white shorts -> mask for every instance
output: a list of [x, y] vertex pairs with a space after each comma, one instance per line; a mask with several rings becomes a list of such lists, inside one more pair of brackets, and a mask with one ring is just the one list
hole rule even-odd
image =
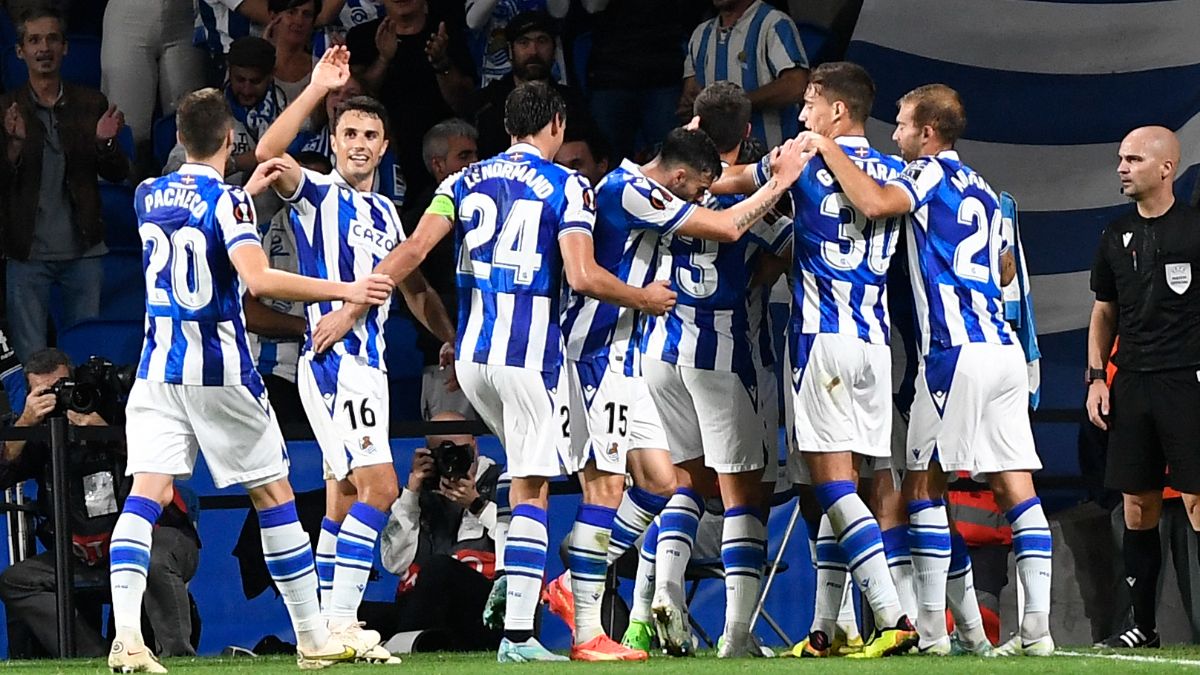
[[627, 452], [639, 449], [666, 449], [667, 444], [661, 421], [643, 378], [626, 376], [623, 371], [623, 363], [610, 363], [606, 357], [580, 361], [566, 360], [564, 364], [569, 396], [569, 460], [566, 467], [572, 473], [582, 470], [590, 459], [595, 459], [597, 468], [608, 473], [625, 474]]
[[931, 462], [937, 462], [944, 472], [966, 471], [978, 475], [1007, 471], [1040, 469], [1028, 415], [1029, 396], [1027, 371], [1023, 351], [1018, 345], [974, 343], [926, 355], [921, 362], [916, 383], [916, 393], [908, 428], [906, 463], [909, 470], [926, 470]]
[[789, 338], [789, 351], [792, 358], [791, 381], [795, 397], [793, 430], [795, 450], [801, 452], [850, 452], [869, 457], [890, 457], [891, 414], [893, 406], [891, 380], [891, 350], [887, 345], [869, 344], [855, 337], [837, 334], [791, 334]]
[[511, 366], [497, 366], [457, 360], [456, 371], [461, 388], [482, 420], [498, 437], [506, 453], [508, 473], [513, 477], [555, 477], [563, 474], [569, 460], [565, 455], [565, 445], [562, 441], [570, 424], [564, 413], [567, 409], [565, 391], [560, 391], [558, 368], [552, 374]]
[[250, 489], [288, 477], [288, 462], [285, 443], [265, 391], [256, 397], [247, 386], [205, 386], [170, 384], [137, 379], [131, 391], [126, 408], [127, 474], [154, 473], [185, 479], [191, 476], [198, 448], [203, 446], [206, 463], [216, 487], [222, 488], [238, 484]]
[[643, 368], [647, 385], [662, 420], [672, 460], [676, 464], [704, 456], [706, 465], [719, 473], [739, 473], [764, 468], [763, 423], [757, 405], [758, 387], [755, 381], [748, 382], [736, 373], [706, 370], [666, 363], [655, 359], [644, 358]]
[[325, 478], [344, 479], [356, 468], [392, 462], [389, 434], [390, 409], [388, 384], [385, 373], [378, 368], [368, 366], [363, 359], [330, 352], [315, 358], [311, 353], [303, 354], [299, 359], [297, 384], [301, 401], [323, 456]]

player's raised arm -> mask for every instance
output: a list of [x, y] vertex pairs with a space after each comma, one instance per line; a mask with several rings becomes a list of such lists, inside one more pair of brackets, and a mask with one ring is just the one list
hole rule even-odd
[[[328, 49], [314, 68], [309, 83], [297, 98], [287, 106], [258, 142], [255, 149], [255, 155], [259, 162], [283, 156], [314, 110], [321, 105], [329, 92], [346, 84], [350, 74], [348, 50], [343, 46], [335, 46]], [[299, 165], [293, 162], [275, 183], [276, 190], [284, 197], [293, 195], [300, 184], [301, 173]]]
[[643, 288], [627, 285], [596, 262], [592, 237], [584, 232], [566, 232], [559, 237], [559, 245], [562, 256], [563, 270], [569, 285], [577, 292], [609, 303], [632, 308], [657, 316], [669, 311], [676, 304], [676, 293], [670, 290], [666, 282], [656, 281]]
[[774, 151], [771, 161], [772, 176], [747, 199], [728, 209], [718, 211], [700, 207], [678, 228], [677, 233], [685, 236], [721, 242], [736, 242], [753, 224], [763, 217], [796, 180], [813, 154], [809, 151], [804, 151], [795, 141], [789, 141]]
[[709, 188], [709, 192], [717, 195], [740, 194], [753, 194], [758, 188], [754, 176], [755, 164], [739, 164], [725, 167], [721, 175]]
[[868, 219], [877, 219], [908, 214], [913, 210], [913, 204], [909, 195], [903, 188], [892, 184], [881, 185], [856, 165], [834, 140], [811, 132], [803, 132], [796, 140], [804, 147], [818, 152], [850, 201]]

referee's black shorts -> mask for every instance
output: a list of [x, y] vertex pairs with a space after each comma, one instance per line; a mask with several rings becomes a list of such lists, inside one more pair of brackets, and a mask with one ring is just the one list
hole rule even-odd
[[1131, 372], [1118, 369], [1113, 381], [1110, 397], [1109, 438], [1105, 485], [1126, 494], [1159, 490], [1166, 484], [1181, 492], [1200, 494], [1200, 370], [1188, 369], [1154, 372]]

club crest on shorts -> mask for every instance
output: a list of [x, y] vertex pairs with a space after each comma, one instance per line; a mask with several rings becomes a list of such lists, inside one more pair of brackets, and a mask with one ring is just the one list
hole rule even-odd
[[362, 436], [360, 443], [360, 449], [367, 454], [374, 454], [377, 450], [371, 440], [369, 436]]
[[1165, 265], [1166, 280], [1169, 288], [1178, 295], [1181, 295], [1187, 291], [1190, 286], [1192, 278], [1192, 271], [1190, 263], [1185, 262], [1183, 263], [1170, 263]]
[[619, 447], [618, 443], [614, 442], [604, 451], [608, 460], [612, 461], [616, 461], [619, 456]]

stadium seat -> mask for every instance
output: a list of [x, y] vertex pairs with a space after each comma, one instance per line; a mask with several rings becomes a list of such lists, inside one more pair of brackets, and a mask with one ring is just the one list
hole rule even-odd
[[138, 231], [136, 216], [133, 206], [133, 188], [126, 185], [116, 184], [101, 181], [99, 185], [101, 200], [101, 216], [105, 226], [105, 239], [110, 250], [115, 252], [138, 253], [142, 247]]
[[122, 151], [131, 162], [135, 160], [135, 148], [133, 136], [131, 128], [127, 126], [122, 126], [118, 132], [116, 140]]
[[135, 252], [123, 251], [113, 251], [103, 257], [104, 278], [101, 296], [101, 313], [99, 318], [107, 320], [122, 320], [143, 322], [145, 313], [145, 295], [141, 254], [140, 250]]
[[593, 39], [592, 33], [587, 32], [577, 35], [574, 39], [571, 50], [570, 74], [571, 78], [570, 85], [576, 88], [586, 97], [588, 93], [588, 79], [587, 75]]
[[83, 321], [65, 329], [58, 335], [58, 346], [69, 355], [74, 363], [81, 363], [92, 356], [102, 356], [119, 365], [135, 365], [139, 362], [144, 332], [143, 321], [93, 319]]
[[170, 153], [176, 144], [176, 134], [177, 128], [174, 114], [157, 119], [154, 123], [151, 132], [155, 160], [160, 170], [166, 163]]

